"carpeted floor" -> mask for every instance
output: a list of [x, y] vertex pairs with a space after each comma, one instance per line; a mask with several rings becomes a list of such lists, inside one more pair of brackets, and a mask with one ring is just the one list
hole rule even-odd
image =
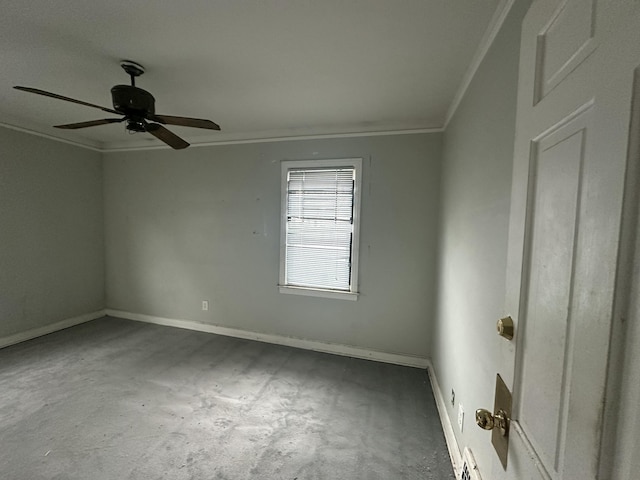
[[0, 350], [0, 477], [4, 480], [40, 480], [207, 479], [339, 480], [454, 479], [453, 474], [426, 371], [119, 319], [105, 318]]

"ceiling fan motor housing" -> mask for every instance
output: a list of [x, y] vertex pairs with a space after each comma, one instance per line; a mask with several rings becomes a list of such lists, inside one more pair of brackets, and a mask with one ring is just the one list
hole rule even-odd
[[125, 115], [144, 117], [150, 114], [153, 115], [155, 112], [155, 99], [150, 93], [138, 87], [127, 85], [115, 85], [111, 90], [113, 106], [116, 111]]

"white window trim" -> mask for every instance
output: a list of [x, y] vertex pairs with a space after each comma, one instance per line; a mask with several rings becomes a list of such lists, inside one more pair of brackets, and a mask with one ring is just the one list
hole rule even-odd
[[[362, 178], [362, 158], [347, 158], [345, 159], [336, 159], [281, 161], [281, 218], [280, 241], [280, 258], [279, 289], [280, 293], [339, 299], [357, 300], [358, 296], [359, 247], [360, 213]], [[322, 168], [325, 167], [333, 168], [338, 167], [353, 167], [355, 171], [353, 214], [354, 227], [352, 241], [351, 264], [351, 291], [346, 291], [294, 286], [285, 284], [286, 243], [287, 203], [287, 174], [289, 169], [304, 168]]]

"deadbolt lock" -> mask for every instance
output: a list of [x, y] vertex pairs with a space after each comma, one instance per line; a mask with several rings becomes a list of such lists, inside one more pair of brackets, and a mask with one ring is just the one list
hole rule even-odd
[[514, 336], [514, 324], [513, 319], [509, 316], [499, 319], [496, 326], [498, 334], [503, 337], [509, 340], [512, 340]]
[[510, 420], [506, 411], [500, 408], [494, 415], [489, 410], [483, 409], [478, 409], [475, 413], [476, 421], [477, 425], [486, 430], [498, 429], [502, 436], [507, 436], [509, 429], [509, 422]]

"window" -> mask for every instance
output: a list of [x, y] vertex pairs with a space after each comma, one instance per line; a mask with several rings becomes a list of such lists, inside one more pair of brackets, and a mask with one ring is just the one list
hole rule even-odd
[[358, 249], [359, 217], [362, 159], [343, 159], [337, 160], [282, 161], [282, 209], [280, 275], [280, 292], [341, 298], [356, 300], [357, 295]]

